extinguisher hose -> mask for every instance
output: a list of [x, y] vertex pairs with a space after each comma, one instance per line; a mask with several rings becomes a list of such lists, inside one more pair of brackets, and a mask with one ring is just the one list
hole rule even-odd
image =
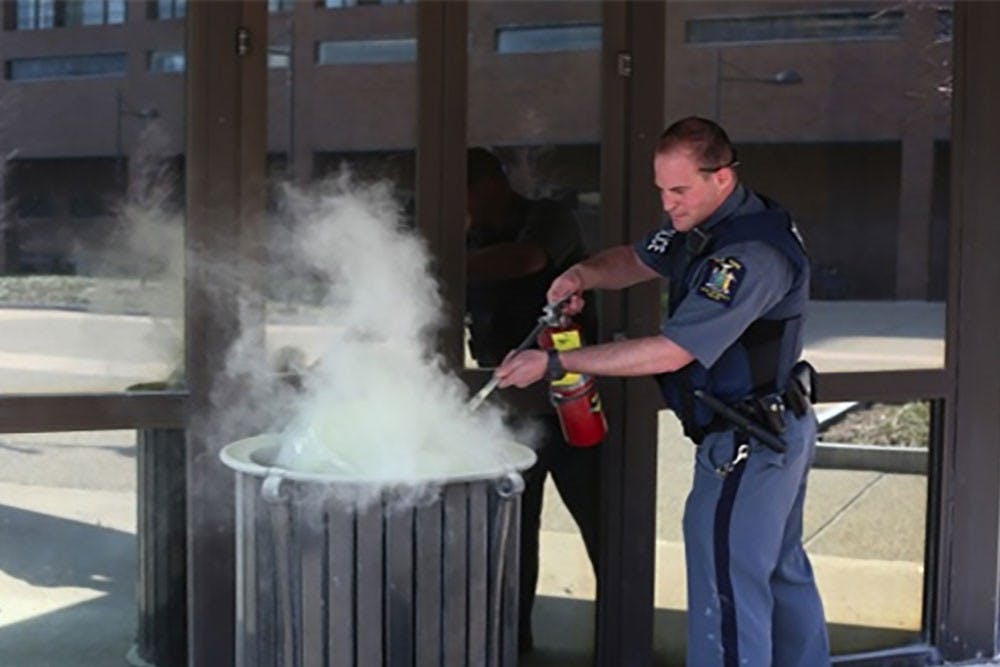
[[[572, 297], [568, 296], [558, 302], [546, 305], [534, 328], [512, 352], [516, 353], [526, 350], [534, 344], [537, 338], [546, 327], [556, 325], [566, 304]], [[491, 378], [468, 402], [469, 411], [475, 411], [493, 392], [497, 388], [499, 381], [495, 373]]]

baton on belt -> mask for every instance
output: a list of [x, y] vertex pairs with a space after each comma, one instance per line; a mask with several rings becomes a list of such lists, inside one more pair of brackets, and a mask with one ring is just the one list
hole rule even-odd
[[769, 448], [778, 453], [784, 453], [786, 449], [785, 445], [778, 437], [710, 394], [700, 389], [695, 389], [693, 393], [697, 399], [703, 402], [707, 407], [727, 421], [760, 441]]

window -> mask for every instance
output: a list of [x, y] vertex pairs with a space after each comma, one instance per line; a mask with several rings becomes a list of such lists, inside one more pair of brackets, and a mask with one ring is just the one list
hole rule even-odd
[[952, 8], [943, 8], [937, 10], [937, 22], [936, 39], [940, 42], [948, 42], [952, 41], [953, 33], [954, 13]]
[[364, 64], [416, 62], [416, 38], [396, 38], [394, 39], [377, 39], [346, 41], [327, 41], [318, 43], [317, 64]]
[[64, 19], [61, 25], [66, 26], [84, 26], [110, 24], [120, 24], [124, 22], [125, 14], [125, 0], [79, 0], [74, 2], [65, 2], [64, 7]]
[[496, 52], [508, 54], [590, 50], [600, 49], [602, 40], [601, 26], [594, 24], [575, 24], [573, 25], [516, 27], [501, 27], [496, 30]]
[[287, 11], [291, 11], [294, 5], [294, 0], [268, 0], [268, 11], [272, 13]]
[[123, 53], [100, 53], [96, 54], [11, 59], [6, 62], [6, 79], [11, 80], [38, 80], [104, 76], [121, 76], [125, 74], [127, 65], [127, 55]]
[[148, 71], [156, 73], [182, 73], [185, 69], [185, 55], [183, 51], [179, 50], [173, 51], [151, 51], [148, 55]]
[[42, 29], [55, 27], [55, 0], [18, 0], [15, 11], [16, 11], [17, 21], [16, 25], [18, 30]]
[[88, 26], [125, 23], [126, 10], [125, 0], [18, 0], [15, 6], [16, 20], [16, 29], [21, 30], [44, 29], [58, 27]]
[[416, 1], [414, 0], [324, 0], [323, 5], [327, 8], [342, 8], [369, 5], [378, 5], [401, 4]]
[[[147, 70], [154, 73], [169, 74], [184, 73], [186, 65], [186, 56], [182, 50], [171, 50], [167, 51], [149, 51], [147, 58]], [[289, 64], [289, 58], [288, 47], [268, 47], [267, 62], [269, 68], [287, 68]]]
[[842, 10], [819, 12], [700, 18], [688, 20], [685, 27], [685, 41], [690, 44], [745, 43], [788, 41], [863, 40], [880, 39], [899, 39], [902, 30], [903, 12], [900, 8], [882, 11]]
[[290, 64], [291, 53], [289, 45], [273, 45], [268, 47], [267, 54], [267, 66], [272, 69], [283, 68], [288, 68]]
[[148, 5], [148, 9], [147, 16], [152, 20], [159, 20], [180, 19], [186, 17], [187, 0], [151, 0]]

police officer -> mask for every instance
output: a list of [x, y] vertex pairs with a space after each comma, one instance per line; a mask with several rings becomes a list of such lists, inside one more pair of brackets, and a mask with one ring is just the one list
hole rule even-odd
[[[533, 330], [546, 302], [546, 291], [553, 279], [586, 256], [578, 223], [569, 208], [551, 199], [530, 200], [513, 191], [499, 158], [479, 146], [467, 151], [467, 318], [470, 353], [481, 367], [494, 367]], [[520, 542], [519, 651], [523, 653], [533, 649], [531, 620], [539, 569], [539, 534], [545, 478], [550, 474], [560, 495], [579, 528], [592, 565], [597, 571], [599, 510], [599, 447], [579, 448], [567, 445], [552, 406], [545, 406], [535, 413], [511, 415], [509, 422], [516, 428], [525, 426], [534, 433], [538, 462], [524, 474], [526, 487], [522, 497]], [[583, 323], [592, 336], [595, 322], [590, 320]]]
[[787, 210], [738, 182], [736, 153], [723, 130], [711, 121], [691, 116], [671, 125], [658, 140], [653, 172], [668, 222], [639, 243], [609, 249], [575, 265], [554, 280], [547, 294], [550, 302], [571, 295], [570, 310], [583, 308], [582, 290], [593, 288], [621, 289], [652, 278], [669, 278], [669, 310], [659, 335], [604, 344], [561, 353], [530, 350], [509, 358], [497, 371], [501, 385], [526, 386], [546, 376], [561, 375], [565, 370], [598, 375], [625, 376], [656, 375], [666, 403], [680, 418], [687, 434], [698, 444], [693, 482], [683, 517], [688, 583], [687, 664], [693, 667], [736, 666], [821, 667], [830, 663], [823, 608], [801, 539], [806, 480], [815, 447], [816, 423], [808, 398], [808, 365], [796, 364], [802, 348], [802, 325], [809, 285], [808, 261], [802, 243]]

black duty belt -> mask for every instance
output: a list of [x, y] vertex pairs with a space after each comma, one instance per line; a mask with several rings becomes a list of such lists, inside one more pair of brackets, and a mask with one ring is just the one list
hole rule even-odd
[[[745, 401], [734, 405], [727, 405], [717, 398], [701, 390], [694, 390], [695, 397], [713, 411], [714, 417], [709, 424], [701, 428], [702, 438], [710, 433], [735, 430], [751, 435], [771, 449], [782, 454], [786, 448], [779, 436], [784, 430], [784, 406], [778, 411], [770, 410], [768, 419], [761, 419], [759, 410], [748, 411], [747, 406], [751, 404]], [[779, 418], [781, 422], [780, 428], [773, 426]], [[776, 407], [776, 402], [770, 404]]]
[[714, 413], [713, 419], [706, 425], [700, 428], [703, 437], [711, 433], [736, 429], [754, 437], [770, 448], [780, 453], [785, 451], [785, 446], [779, 436], [786, 430], [785, 412], [790, 411], [797, 417], [804, 416], [814, 398], [814, 369], [806, 362], [799, 362], [794, 368], [786, 390], [747, 398], [734, 404], [726, 404], [719, 399], [701, 390], [694, 390], [694, 396]]

